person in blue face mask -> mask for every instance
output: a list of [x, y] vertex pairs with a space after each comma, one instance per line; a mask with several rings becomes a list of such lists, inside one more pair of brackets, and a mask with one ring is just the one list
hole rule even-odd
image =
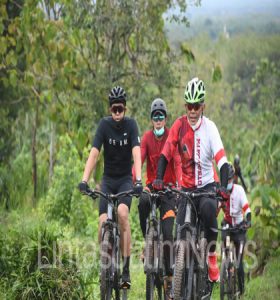
[[[153, 191], [152, 183], [155, 180], [159, 157], [169, 134], [169, 130], [166, 126], [167, 110], [165, 102], [160, 98], [155, 98], [151, 105], [151, 118], [152, 128], [145, 132], [141, 140], [141, 159], [142, 165], [146, 160], [146, 185], [143, 189], [149, 192]], [[163, 251], [165, 267], [164, 289], [165, 291], [165, 299], [172, 299], [172, 280], [173, 272], [172, 268], [173, 262], [173, 234], [172, 234], [175, 215], [174, 209], [175, 207], [175, 197], [172, 193], [164, 195], [159, 207], [163, 234]], [[167, 166], [166, 172], [163, 181], [166, 186], [170, 183], [174, 186], [180, 187], [182, 174], [181, 160], [178, 150], [170, 161]], [[147, 193], [142, 193], [140, 197], [139, 206], [139, 214], [140, 224], [143, 236], [145, 239], [146, 231], [146, 220], [150, 211], [150, 195]], [[144, 257], [144, 252], [142, 255], [142, 260]]]
[[[233, 167], [229, 162], [228, 167], [228, 179], [227, 190], [229, 194], [229, 199], [225, 202], [220, 205], [224, 213], [224, 217], [222, 222], [222, 226], [227, 224], [231, 227], [238, 227], [242, 225], [246, 228], [251, 227], [251, 212], [249, 204], [244, 189], [241, 185], [234, 183], [234, 178], [235, 172]], [[243, 253], [244, 247], [246, 240], [246, 232], [241, 230], [242, 231], [231, 232], [230, 237], [234, 243], [239, 264], [238, 267], [238, 281], [240, 293], [243, 294], [244, 292], [244, 278], [243, 257]], [[222, 240], [225, 244], [225, 232], [222, 232]]]

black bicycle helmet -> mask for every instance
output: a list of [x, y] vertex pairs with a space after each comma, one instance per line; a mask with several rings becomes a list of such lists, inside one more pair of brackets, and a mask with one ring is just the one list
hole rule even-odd
[[153, 113], [157, 111], [160, 111], [164, 113], [165, 117], [167, 116], [167, 108], [165, 102], [161, 98], [158, 98], [154, 99], [151, 105], [151, 118], [153, 114]]
[[126, 93], [124, 89], [120, 86], [114, 86], [110, 92], [109, 97], [109, 103], [111, 107], [113, 103], [124, 103], [122, 104], [126, 105]]
[[234, 168], [233, 167], [231, 163], [228, 163], [228, 178], [229, 180], [233, 178], [235, 174]]

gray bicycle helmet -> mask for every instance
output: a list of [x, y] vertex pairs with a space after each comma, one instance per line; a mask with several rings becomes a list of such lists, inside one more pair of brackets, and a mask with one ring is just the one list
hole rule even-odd
[[165, 102], [161, 98], [158, 98], [154, 99], [151, 105], [151, 118], [153, 114], [153, 113], [157, 111], [160, 111], [164, 113], [165, 117], [167, 116], [167, 108]]
[[114, 86], [110, 92], [109, 97], [109, 103], [111, 107], [113, 103], [124, 103], [122, 104], [126, 105], [126, 93], [124, 89], [120, 86]]
[[200, 103], [204, 102], [205, 94], [205, 87], [203, 81], [198, 79], [197, 76], [187, 83], [187, 85], [185, 91], [184, 98], [186, 102], [192, 104], [196, 103]]

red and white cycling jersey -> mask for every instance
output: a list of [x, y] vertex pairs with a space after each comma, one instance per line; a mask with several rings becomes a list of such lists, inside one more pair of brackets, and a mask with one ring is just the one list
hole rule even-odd
[[212, 162], [213, 157], [219, 169], [227, 160], [222, 142], [217, 128], [214, 122], [203, 116], [195, 126], [191, 126], [186, 116], [182, 116], [175, 121], [170, 130], [168, 138], [162, 151], [162, 153], [169, 162], [171, 160], [177, 147], [181, 156], [182, 166], [182, 186], [186, 188], [197, 187], [202, 187], [210, 183], [214, 182], [214, 175]]
[[251, 212], [248, 201], [246, 195], [246, 194], [242, 186], [234, 183], [233, 188], [230, 197], [230, 198], [222, 207], [223, 210], [225, 215], [224, 218], [229, 224], [236, 225], [242, 222], [244, 218], [250, 212]]

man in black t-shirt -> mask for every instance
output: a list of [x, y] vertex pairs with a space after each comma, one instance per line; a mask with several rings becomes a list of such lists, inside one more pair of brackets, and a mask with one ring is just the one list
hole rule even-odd
[[[96, 164], [102, 145], [104, 146], [104, 171], [101, 186], [102, 192], [115, 194], [124, 191], [132, 189], [133, 186], [131, 168], [132, 170], [132, 157], [135, 165], [136, 179], [134, 189], [135, 194], [139, 194], [142, 192], [140, 140], [138, 132], [138, 128], [135, 120], [125, 116], [126, 106], [126, 93], [122, 87], [116, 86], [111, 91], [109, 95], [109, 100], [111, 116], [105, 117], [100, 120], [93, 142], [91, 151], [85, 167], [82, 181], [79, 185], [79, 189], [83, 193], [89, 188], [87, 183], [90, 177], [91, 172], [95, 169]], [[120, 198], [118, 209], [118, 215], [121, 237], [121, 247], [123, 258], [123, 271], [122, 278], [123, 284], [130, 285], [129, 265], [130, 255], [131, 234], [128, 216], [131, 203], [131, 196]], [[107, 219], [107, 200], [101, 197], [99, 204], [99, 243], [101, 240], [101, 226]]]

